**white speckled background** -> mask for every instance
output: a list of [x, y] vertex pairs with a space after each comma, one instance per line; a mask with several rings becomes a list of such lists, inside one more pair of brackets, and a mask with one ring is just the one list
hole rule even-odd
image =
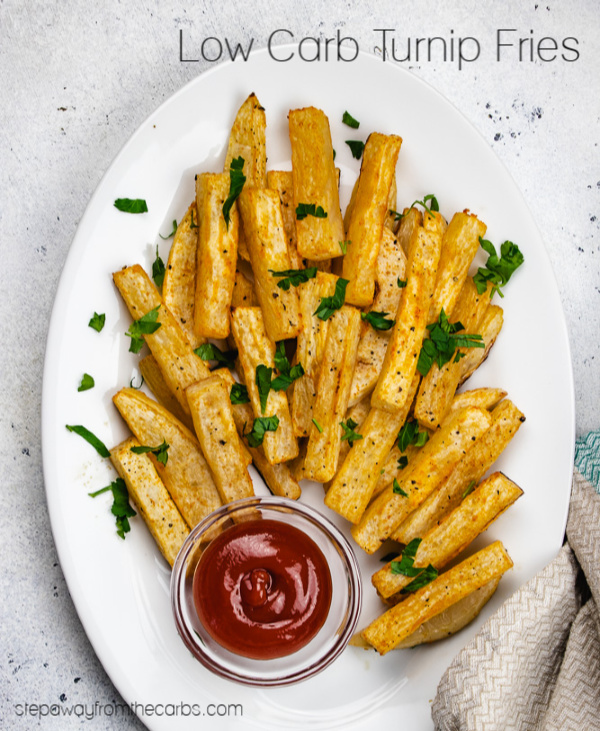
[[[0, 548], [2, 557], [0, 623], [0, 728], [5, 729], [142, 729], [136, 718], [34, 718], [18, 715], [18, 703], [107, 705], [121, 701], [87, 640], [70, 599], [56, 555], [47, 512], [41, 463], [40, 407], [45, 339], [56, 287], [75, 229], [99, 180], [119, 149], [152, 110], [211, 63], [179, 63], [179, 29], [198, 50], [203, 37], [214, 36], [262, 47], [273, 29], [289, 28], [298, 39], [306, 35], [333, 35], [338, 28], [368, 51], [376, 46], [374, 28], [396, 28], [396, 38], [424, 36], [474, 36], [483, 44], [480, 60], [462, 67], [438, 59], [403, 65], [438, 89], [465, 114], [499, 155], [521, 188], [542, 233], [554, 267], [570, 333], [574, 369], [578, 435], [600, 423], [600, 210], [600, 21], [595, 0], [482, 2], [478, 0], [426, 3], [398, 0], [359, 2], [354, 0], [229, 2], [105, 2], [102, 6], [77, 0], [49, 3], [42, 0], [0, 0], [0, 261], [2, 346], [0, 350], [0, 466], [3, 482], [0, 492]], [[496, 28], [516, 28], [522, 36], [576, 37], [581, 56], [576, 62], [520, 62], [516, 56], [498, 64], [492, 47]]]

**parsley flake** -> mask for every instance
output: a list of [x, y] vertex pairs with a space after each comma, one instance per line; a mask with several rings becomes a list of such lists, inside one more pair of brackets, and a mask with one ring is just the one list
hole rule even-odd
[[172, 222], [172, 230], [167, 236], [163, 236], [159, 233], [160, 238], [164, 240], [167, 240], [175, 235], [178, 225], [176, 220], [175, 218]]
[[313, 314], [323, 321], [328, 320], [335, 312], [344, 305], [346, 288], [349, 282], [350, 281], [339, 277], [336, 283], [334, 295], [322, 298], [317, 309]]
[[508, 283], [512, 275], [524, 262], [524, 257], [518, 246], [508, 240], [501, 244], [499, 258], [492, 242], [479, 238], [480, 246], [489, 254], [486, 266], [479, 268], [473, 279], [479, 294], [483, 294], [487, 287], [487, 283], [491, 282], [493, 286], [489, 296], [492, 296], [497, 291], [500, 296], [504, 296], [500, 288]]
[[84, 373], [81, 380], [80, 384], [77, 390], [78, 392], [82, 392], [90, 389], [94, 387], [95, 383], [94, 379], [90, 374]]
[[395, 478], [394, 477], [393, 484], [393, 492], [394, 494], [398, 494], [404, 497], [408, 497], [408, 495], [400, 486], [397, 479]]
[[395, 320], [389, 319], [386, 316], [390, 313], [384, 312], [369, 311], [371, 312], [361, 312], [361, 319], [369, 323], [376, 331], [386, 331], [393, 327]]
[[113, 496], [113, 504], [111, 508], [111, 512], [116, 518], [117, 534], [124, 540], [125, 534], [130, 531], [129, 517], [134, 517], [136, 513], [129, 503], [129, 497], [125, 481], [121, 478], [118, 478], [109, 485], [92, 493], [88, 493], [90, 497], [95, 497], [110, 490]]
[[418, 421], [414, 419], [405, 423], [398, 433], [398, 447], [401, 452], [405, 452], [409, 445], [413, 445], [417, 447], [423, 447], [430, 437], [426, 431], [419, 431]]
[[237, 198], [240, 194], [246, 181], [246, 177], [243, 173], [244, 162], [244, 158], [240, 156], [232, 160], [230, 166], [230, 186], [228, 196], [223, 205], [222, 210], [227, 227], [229, 226], [231, 209]]
[[168, 460], [168, 450], [170, 446], [163, 438], [163, 443], [156, 447], [147, 446], [143, 445], [131, 447], [130, 451], [136, 454], [152, 453], [160, 464], [166, 465]]
[[238, 383], [232, 385], [230, 393], [230, 400], [232, 404], [238, 404], [249, 403], [250, 399], [247, 389], [245, 385]]
[[342, 122], [346, 125], [354, 129], [359, 129], [360, 124], [348, 111], [344, 111], [342, 119]]
[[401, 289], [406, 287], [407, 285], [407, 281], [406, 279], [402, 280], [398, 277], [397, 280], [397, 287]]
[[120, 211], [135, 214], [144, 213], [148, 211], [147, 205], [145, 200], [141, 199], [119, 198], [114, 201], [114, 206]]
[[302, 220], [308, 216], [312, 216], [318, 218], [327, 218], [327, 214], [321, 206], [317, 206], [313, 203], [309, 204], [305, 203], [298, 203], [296, 210], [296, 220]]
[[352, 243], [349, 239], [344, 241], [340, 241], [338, 242], [341, 250], [344, 255], [347, 253], [348, 246]]
[[246, 436], [249, 446], [255, 448], [259, 447], [263, 442], [265, 434], [269, 431], [273, 432], [276, 431], [279, 425], [279, 418], [275, 415], [268, 417], [258, 417], [254, 420], [252, 430]]
[[426, 326], [429, 331], [429, 337], [423, 341], [417, 364], [417, 369], [421, 375], [426, 376], [433, 364], [437, 363], [439, 368], [454, 358], [453, 362], [457, 362], [464, 354], [458, 351], [458, 348], [485, 348], [482, 336], [478, 334], [456, 334], [465, 328], [460, 322], [450, 323], [442, 307], [438, 320]]
[[365, 143], [361, 141], [357, 140], [346, 140], [345, 142], [349, 147], [351, 151], [353, 158], [357, 159], [361, 158], [365, 147]]
[[422, 569], [416, 578], [403, 588], [400, 593], [405, 594], [419, 590], [431, 582], [438, 577], [439, 573], [430, 563], [426, 568]]
[[312, 422], [315, 426], [317, 429], [319, 433], [323, 433], [323, 427], [315, 420], [317, 419], [312, 418]]
[[152, 265], [152, 278], [157, 287], [160, 288], [162, 287], [165, 275], [165, 265], [162, 259], [159, 254], [158, 247], [157, 245], [156, 250], [156, 256], [154, 261]]
[[289, 290], [291, 286], [297, 287], [301, 284], [306, 282], [315, 277], [317, 273], [317, 267], [310, 267], [305, 269], [293, 269], [278, 271], [268, 270], [274, 277], [283, 278], [277, 284], [277, 286], [285, 291]]
[[259, 364], [256, 368], [255, 375], [255, 383], [258, 389], [261, 411], [264, 414], [266, 407], [269, 393], [271, 389], [271, 378], [273, 369], [268, 367], [263, 364]]
[[85, 427], [80, 425], [66, 425], [67, 430], [77, 434], [87, 441], [90, 445], [94, 447], [101, 456], [106, 458], [110, 457], [110, 453], [108, 449], [101, 440]]
[[160, 304], [156, 307], [137, 320], [132, 323], [126, 334], [131, 340], [129, 352], [139, 353], [144, 343], [143, 335], [151, 334], [160, 328], [161, 323], [157, 321]]
[[99, 314], [95, 312], [89, 321], [88, 326], [100, 333], [105, 324], [105, 317], [106, 317], [104, 313]]
[[233, 367], [238, 354], [237, 350], [222, 351], [219, 347], [211, 343], [204, 343], [194, 350], [195, 354], [199, 356], [202, 360], [215, 361], [228, 367]]
[[340, 424], [343, 430], [342, 441], [348, 440], [349, 446], [353, 447], [354, 442], [363, 439], [363, 435], [356, 432], [355, 429], [359, 424], [352, 419], [350, 417], [347, 422], [341, 421]]

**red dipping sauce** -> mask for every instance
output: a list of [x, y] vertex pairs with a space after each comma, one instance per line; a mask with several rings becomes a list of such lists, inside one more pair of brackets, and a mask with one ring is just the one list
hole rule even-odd
[[193, 582], [194, 603], [200, 620], [213, 639], [229, 651], [253, 659], [272, 659], [292, 654], [303, 647], [315, 636], [326, 620], [331, 603], [332, 591], [331, 575], [324, 555], [315, 542], [299, 529], [280, 521], [265, 519], [239, 523], [227, 529], [209, 544], [196, 567]]

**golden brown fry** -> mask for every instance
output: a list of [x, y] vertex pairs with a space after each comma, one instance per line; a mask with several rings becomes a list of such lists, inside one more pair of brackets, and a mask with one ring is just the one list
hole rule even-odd
[[[361, 429], [371, 409], [369, 398], [364, 398], [355, 405], [348, 408], [344, 420], [347, 425], [350, 421], [356, 425], [353, 429], [362, 436]], [[338, 465], [342, 465], [351, 448], [350, 440], [345, 438], [342, 434], [342, 441], [340, 447], [338, 459]], [[326, 492], [331, 487], [332, 481], [323, 485]]]
[[[271, 465], [265, 457], [263, 447], [254, 448], [249, 446], [247, 442], [247, 434], [250, 430], [254, 419], [254, 413], [249, 402], [240, 404], [232, 404], [232, 409], [234, 421], [243, 446], [247, 449], [250, 458], [246, 461], [246, 466], [252, 462], [262, 476], [269, 490], [275, 495], [292, 499], [298, 499], [301, 494], [300, 486], [291, 473], [288, 463], [283, 463]], [[228, 385], [229, 394], [233, 383], [233, 379]]]
[[[481, 533], [485, 531], [499, 516], [523, 494], [521, 488], [499, 472], [495, 472], [465, 497], [461, 503], [438, 525], [433, 528], [424, 535], [414, 558], [414, 567], [423, 569], [430, 564], [439, 569], [447, 565], [454, 557], [458, 555]], [[402, 574], [393, 572], [392, 562], [389, 562], [372, 576], [372, 582], [382, 598], [388, 598], [400, 591], [411, 582], [411, 578]], [[401, 555], [394, 561], [400, 561]]]
[[185, 413], [189, 414], [189, 408], [185, 394], [185, 388], [192, 383], [210, 376], [210, 372], [206, 365], [194, 352], [187, 338], [171, 313], [163, 304], [157, 289], [142, 268], [137, 264], [114, 273], [113, 278], [134, 320], [138, 319], [153, 309], [159, 307], [157, 322], [161, 325], [154, 333], [145, 335], [144, 338], [157, 362], [167, 385], [180, 404]]
[[135, 438], [129, 438], [110, 450], [111, 460], [120, 477], [125, 481], [129, 495], [135, 506], [142, 517], [162, 554], [172, 567], [179, 550], [190, 532], [188, 527], [160, 478], [148, 454], [135, 454], [130, 448], [141, 446]]
[[441, 254], [438, 267], [436, 284], [429, 311], [428, 322], [435, 322], [443, 309], [448, 317], [452, 316], [452, 323], [461, 319], [454, 316], [454, 309], [459, 297], [471, 263], [479, 247], [479, 238], [484, 236], [487, 228], [485, 224], [475, 215], [465, 211], [455, 213], [446, 230], [443, 237]]
[[237, 346], [247, 388], [255, 417], [278, 416], [279, 424], [276, 432], [267, 432], [264, 437], [263, 446], [266, 458], [272, 464], [277, 464], [296, 457], [298, 453], [298, 446], [294, 436], [286, 393], [282, 391], [271, 390], [268, 395], [264, 414], [261, 408], [259, 392], [256, 383], [256, 369], [261, 364], [268, 368], [274, 368], [275, 344], [267, 335], [261, 309], [241, 307], [232, 311], [232, 332]]
[[343, 252], [339, 243], [344, 241], [344, 231], [339, 200], [337, 175], [333, 160], [333, 150], [328, 119], [322, 111], [313, 107], [291, 110], [289, 114], [289, 132], [291, 145], [294, 194], [294, 212], [300, 204], [320, 206], [328, 216], [320, 217], [309, 215], [302, 219], [296, 217], [297, 247], [301, 257], [319, 261], [341, 256]]
[[361, 428], [362, 439], [355, 442], [334, 479], [325, 499], [326, 505], [353, 523], [359, 522], [371, 497], [387, 456], [397, 436], [399, 430], [405, 422], [418, 382], [418, 377], [415, 376], [404, 409], [395, 414], [372, 408]]
[[342, 436], [341, 422], [346, 413], [359, 340], [361, 321], [360, 312], [352, 307], [344, 306], [333, 314], [329, 321], [329, 325], [317, 388], [317, 396], [314, 404], [312, 421], [304, 466], [305, 477], [325, 483], [333, 477], [337, 469], [338, 459]]
[[[393, 532], [425, 499], [450, 473], [465, 453], [482, 433], [487, 430], [492, 420], [488, 411], [474, 407], [470, 407], [458, 413], [443, 427], [438, 430], [412, 460], [405, 470], [396, 490], [392, 485], [387, 487], [368, 507], [359, 523], [352, 528], [352, 534], [357, 543], [368, 553], [373, 553]], [[404, 496], [398, 489], [404, 491]]]
[[139, 368], [145, 383], [151, 391], [157, 401], [190, 429], [193, 432], [193, 423], [190, 415], [185, 413], [177, 400], [169, 388], [165, 380], [158, 364], [153, 355], [151, 353], [139, 361]]
[[506, 399], [498, 404], [491, 413], [492, 421], [490, 428], [478, 438], [448, 477], [440, 484], [439, 489], [434, 492], [401, 524], [397, 528], [392, 535], [394, 539], [406, 544], [415, 537], [423, 536], [437, 524], [460, 503], [465, 492], [470, 484], [477, 484], [502, 452], [526, 418], [510, 400]]
[[317, 391], [317, 383], [329, 325], [329, 320], [324, 321], [313, 315], [322, 298], [334, 295], [337, 277], [331, 274], [318, 272], [316, 277], [299, 286], [298, 291], [300, 312], [303, 328], [298, 337], [295, 361], [303, 366], [304, 375], [293, 383], [290, 401], [294, 433], [297, 437], [308, 436], [313, 416], [313, 407]]
[[[421, 644], [430, 643], [446, 638], [461, 630], [477, 617], [481, 610], [493, 595], [497, 588], [501, 577], [497, 577], [449, 607], [442, 612], [423, 623], [418, 629], [395, 646], [395, 650], [411, 648]], [[368, 649], [374, 649], [360, 634], [355, 634], [350, 642], [351, 645]]]
[[115, 405], [140, 444], [146, 446], [158, 447], [165, 441], [169, 445], [167, 464], [163, 465], [157, 462], [155, 456], [151, 457], [157, 471], [187, 524], [192, 527], [222, 504], [217, 488], [196, 437], [166, 409], [139, 391], [131, 388], [124, 388], [112, 397]]
[[457, 411], [468, 406], [476, 406], [490, 410], [494, 408], [507, 394], [505, 390], [498, 388], [484, 387], [465, 391], [455, 395], [453, 399], [445, 419], [447, 419]]
[[297, 287], [291, 287], [286, 291], [278, 286], [280, 280], [271, 273], [291, 269], [278, 192], [268, 189], [244, 188], [238, 199], [238, 203], [243, 220], [254, 278], [254, 287], [263, 313], [265, 326], [270, 338], [275, 341], [296, 337], [302, 328], [299, 312]]
[[485, 360], [488, 356], [490, 350], [494, 344], [503, 324], [503, 312], [501, 307], [490, 304], [487, 309], [478, 327], [479, 332], [482, 336], [485, 344], [485, 349], [470, 349], [464, 358], [461, 359], [460, 364], [461, 368], [460, 373], [459, 388]]
[[186, 391], [197, 437], [203, 452], [212, 472], [223, 504], [254, 495], [252, 481], [248, 472], [243, 448], [236, 430], [228, 388], [218, 374], [189, 386]]
[[412, 236], [407, 267], [407, 285], [402, 289], [399, 307], [380, 375], [372, 397], [372, 406], [394, 412], [403, 407], [415, 372], [424, 334], [426, 330], [429, 302], [435, 282], [435, 276], [441, 245], [442, 217], [436, 213], [424, 215], [423, 228], [416, 228]]
[[235, 280], [231, 303], [232, 308], [243, 306], [251, 307], [254, 306], [260, 306], [254, 290], [253, 282], [249, 280], [243, 272], [238, 269], [235, 274]]
[[193, 348], [197, 348], [201, 344], [205, 342], [205, 338], [197, 336], [194, 332], [194, 304], [196, 284], [196, 256], [198, 241], [198, 218], [195, 200], [179, 224], [173, 239], [165, 271], [165, 275], [162, 287], [162, 296], [165, 304], [171, 312], [185, 333]]
[[238, 111], [230, 133], [228, 148], [223, 172], [229, 173], [231, 161], [239, 156], [240, 147], [244, 147], [249, 150], [249, 157], [245, 158], [244, 173], [247, 179], [245, 183], [251, 187], [266, 187], [266, 118], [265, 111], [255, 94], [251, 93], [247, 98]]
[[373, 622], [361, 633], [364, 639], [372, 645], [382, 655], [393, 649], [406, 638], [413, 634], [422, 624], [494, 579], [499, 577], [512, 567], [513, 563], [500, 541], [496, 541], [447, 571], [422, 588], [410, 595], [405, 600], [391, 608]]
[[197, 336], [224, 339], [230, 334], [230, 311], [236, 271], [239, 221], [236, 207], [231, 208], [229, 225], [225, 220], [223, 213], [223, 205], [229, 194], [229, 174], [204, 173], [196, 176], [196, 204], [199, 220], [195, 298], [194, 305], [194, 331]]
[[366, 307], [373, 302], [375, 286], [375, 268], [388, 210], [388, 202], [395, 175], [395, 170], [402, 139], [395, 135], [385, 135], [378, 133], [370, 134], [364, 149], [358, 185], [353, 203], [346, 237], [349, 242], [343, 262], [343, 278], [350, 280], [346, 292], [346, 302], [361, 307]]
[[[416, 399], [414, 413], [415, 417], [423, 428], [436, 429], [443, 420], [450, 407], [460, 379], [461, 364], [453, 358], [440, 368], [437, 364], [433, 363], [428, 373], [422, 379]], [[479, 295], [471, 277], [467, 277], [462, 288], [451, 319], [451, 323], [460, 322], [465, 329], [460, 333], [478, 334], [479, 325], [489, 305], [489, 291]], [[476, 348], [459, 348], [458, 352], [463, 357], [471, 350]]]
[[[394, 320], [398, 309], [401, 292], [398, 282], [404, 280], [406, 273], [406, 257], [398, 239], [388, 228], [384, 227], [380, 249], [376, 265], [376, 293], [370, 311], [387, 313], [389, 319]], [[362, 329], [358, 352], [356, 368], [354, 372], [349, 405], [354, 405], [373, 390], [380, 374], [390, 337], [391, 330], [378, 331], [365, 321]]]

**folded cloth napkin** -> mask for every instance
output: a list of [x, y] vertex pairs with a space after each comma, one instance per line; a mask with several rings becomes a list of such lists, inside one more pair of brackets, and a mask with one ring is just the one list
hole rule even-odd
[[442, 678], [432, 708], [436, 731], [509, 731], [600, 730], [600, 430], [577, 442], [571, 498], [565, 543], [555, 560], [511, 597], [454, 660]]

